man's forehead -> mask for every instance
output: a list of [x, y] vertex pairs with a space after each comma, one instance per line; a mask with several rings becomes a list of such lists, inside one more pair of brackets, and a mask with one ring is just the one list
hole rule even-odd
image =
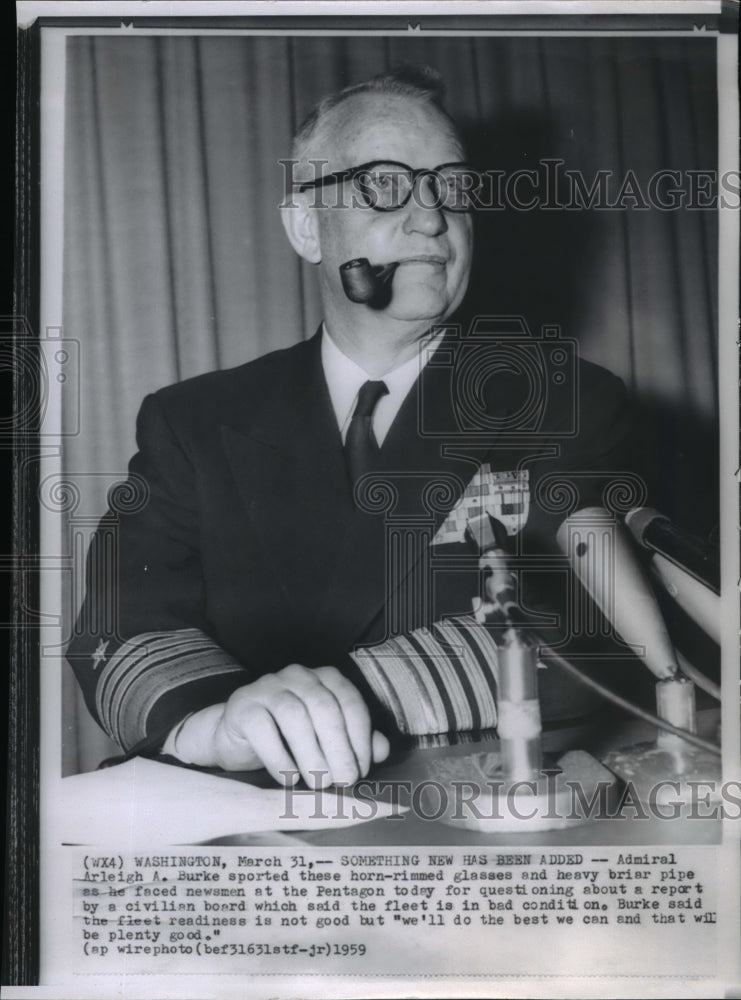
[[328, 113], [320, 155], [340, 168], [381, 158], [398, 159], [418, 167], [420, 155], [431, 154], [433, 159], [439, 156], [430, 166], [462, 157], [462, 144], [447, 116], [427, 100], [408, 95], [366, 93], [350, 97]]

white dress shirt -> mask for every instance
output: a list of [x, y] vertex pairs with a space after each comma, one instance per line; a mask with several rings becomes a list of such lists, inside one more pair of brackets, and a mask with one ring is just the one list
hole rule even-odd
[[422, 350], [396, 368], [380, 377], [369, 374], [339, 349], [324, 324], [321, 345], [321, 358], [324, 373], [343, 443], [356, 405], [360, 388], [368, 380], [383, 381], [388, 389], [388, 394], [381, 397], [376, 406], [373, 415], [373, 431], [379, 446], [382, 444], [399, 410], [417, 378], [443, 337], [443, 331], [430, 339]]

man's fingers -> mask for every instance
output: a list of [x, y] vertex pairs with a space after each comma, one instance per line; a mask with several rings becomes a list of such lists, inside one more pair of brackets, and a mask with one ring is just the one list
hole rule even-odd
[[389, 741], [385, 735], [379, 731], [374, 731], [372, 735], [372, 756], [373, 762], [377, 764], [382, 762], [388, 757], [390, 750], [390, 745]]
[[328, 783], [345, 784], [353, 783], [359, 776], [358, 765], [347, 725], [347, 721], [339, 700], [330, 686], [322, 682], [328, 677], [333, 668], [321, 668], [314, 670], [293, 666], [281, 672], [283, 682], [289, 684], [295, 695], [301, 699], [311, 720], [318, 744], [321, 748], [328, 767]]
[[246, 742], [256, 752], [263, 765], [280, 784], [292, 784], [290, 772], [297, 776], [299, 770], [295, 761], [286, 748], [274, 719], [265, 707], [255, 702], [246, 703], [236, 720], [226, 719], [219, 752], [228, 770], [240, 770], [240, 744]]
[[287, 777], [280, 772], [298, 770], [309, 787], [323, 788], [330, 784], [351, 784], [368, 773], [372, 762], [385, 759], [389, 751], [388, 741], [381, 733], [372, 733], [370, 713], [358, 690], [336, 668], [327, 666], [313, 670], [294, 663], [275, 674], [266, 676], [234, 693], [229, 700], [224, 717], [221, 758], [231, 770], [251, 751], [275, 778], [285, 785]]
[[333, 780], [331, 767], [320, 746], [314, 717], [305, 701], [299, 696], [291, 691], [285, 690], [267, 702], [266, 706], [274, 718], [287, 745], [294, 758], [304, 780], [310, 788], [324, 788]]
[[371, 720], [369, 711], [361, 695], [352, 683], [348, 680], [334, 667], [320, 667], [315, 672], [325, 686], [334, 694], [344, 718], [344, 725], [357, 765], [357, 772], [350, 781], [368, 774], [371, 762]]

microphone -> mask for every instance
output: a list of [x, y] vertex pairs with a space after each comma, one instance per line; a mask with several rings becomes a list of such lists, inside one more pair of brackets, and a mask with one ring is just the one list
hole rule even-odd
[[660, 554], [719, 595], [720, 589], [720, 570], [718, 553], [700, 539], [675, 527], [669, 519], [652, 507], [633, 508], [625, 517], [625, 523], [636, 541], [645, 549]]
[[339, 268], [343, 289], [347, 297], [353, 302], [366, 305], [374, 309], [385, 309], [391, 300], [392, 294], [391, 282], [400, 261], [391, 262], [384, 265], [371, 265], [367, 258], [356, 258], [343, 263]]
[[721, 607], [720, 596], [685, 570], [657, 552], [651, 560], [651, 569], [666, 591], [681, 608], [719, 645], [721, 641], [720, 631], [721, 623]]
[[[569, 516], [558, 530], [557, 541], [582, 585], [623, 640], [630, 646], [642, 648], [641, 658], [658, 679], [672, 678], [678, 673], [678, 666], [673, 646], [651, 585], [618, 522], [604, 508], [586, 508]], [[577, 603], [572, 613], [580, 610]]]

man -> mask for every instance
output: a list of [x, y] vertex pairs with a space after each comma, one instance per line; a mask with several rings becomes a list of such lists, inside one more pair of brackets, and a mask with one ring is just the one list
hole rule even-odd
[[[575, 415], [563, 396], [549, 396], [546, 417], [555, 439], [538, 430], [527, 446], [500, 435], [519, 398], [505, 380], [481, 403], [474, 385], [470, 400], [454, 359], [457, 334], [441, 328], [464, 300], [472, 256], [471, 184], [461, 140], [442, 106], [439, 80], [429, 70], [385, 75], [324, 100], [298, 132], [294, 148], [295, 186], [281, 212], [293, 249], [316, 267], [324, 313], [324, 326], [313, 339], [231, 371], [209, 374], [160, 391], [144, 401], [138, 421], [138, 451], [130, 467], [149, 495], [142, 509], [118, 517], [118, 613], [106, 627], [105, 605], [116, 601], [109, 587], [91, 585], [69, 654], [91, 712], [125, 750], [162, 750], [184, 762], [233, 770], [267, 769], [277, 781], [354, 782], [387, 756], [394, 729], [418, 734], [495, 725], [495, 639], [470, 616], [471, 600], [481, 589], [476, 559], [462, 542], [459, 516], [466, 492], [493, 493], [509, 533], [552, 542], [559, 517], [535, 504], [536, 485], [548, 475], [567, 470], [578, 474], [582, 504], [592, 500], [587, 472], [622, 468], [620, 453], [626, 430], [624, 389], [618, 380], [592, 365], [579, 368], [579, 400], [590, 420], [577, 419], [579, 434], [563, 431]], [[388, 303], [352, 302], [343, 288], [340, 265], [361, 257], [378, 266], [397, 261]], [[465, 443], [471, 399], [491, 418]]]

